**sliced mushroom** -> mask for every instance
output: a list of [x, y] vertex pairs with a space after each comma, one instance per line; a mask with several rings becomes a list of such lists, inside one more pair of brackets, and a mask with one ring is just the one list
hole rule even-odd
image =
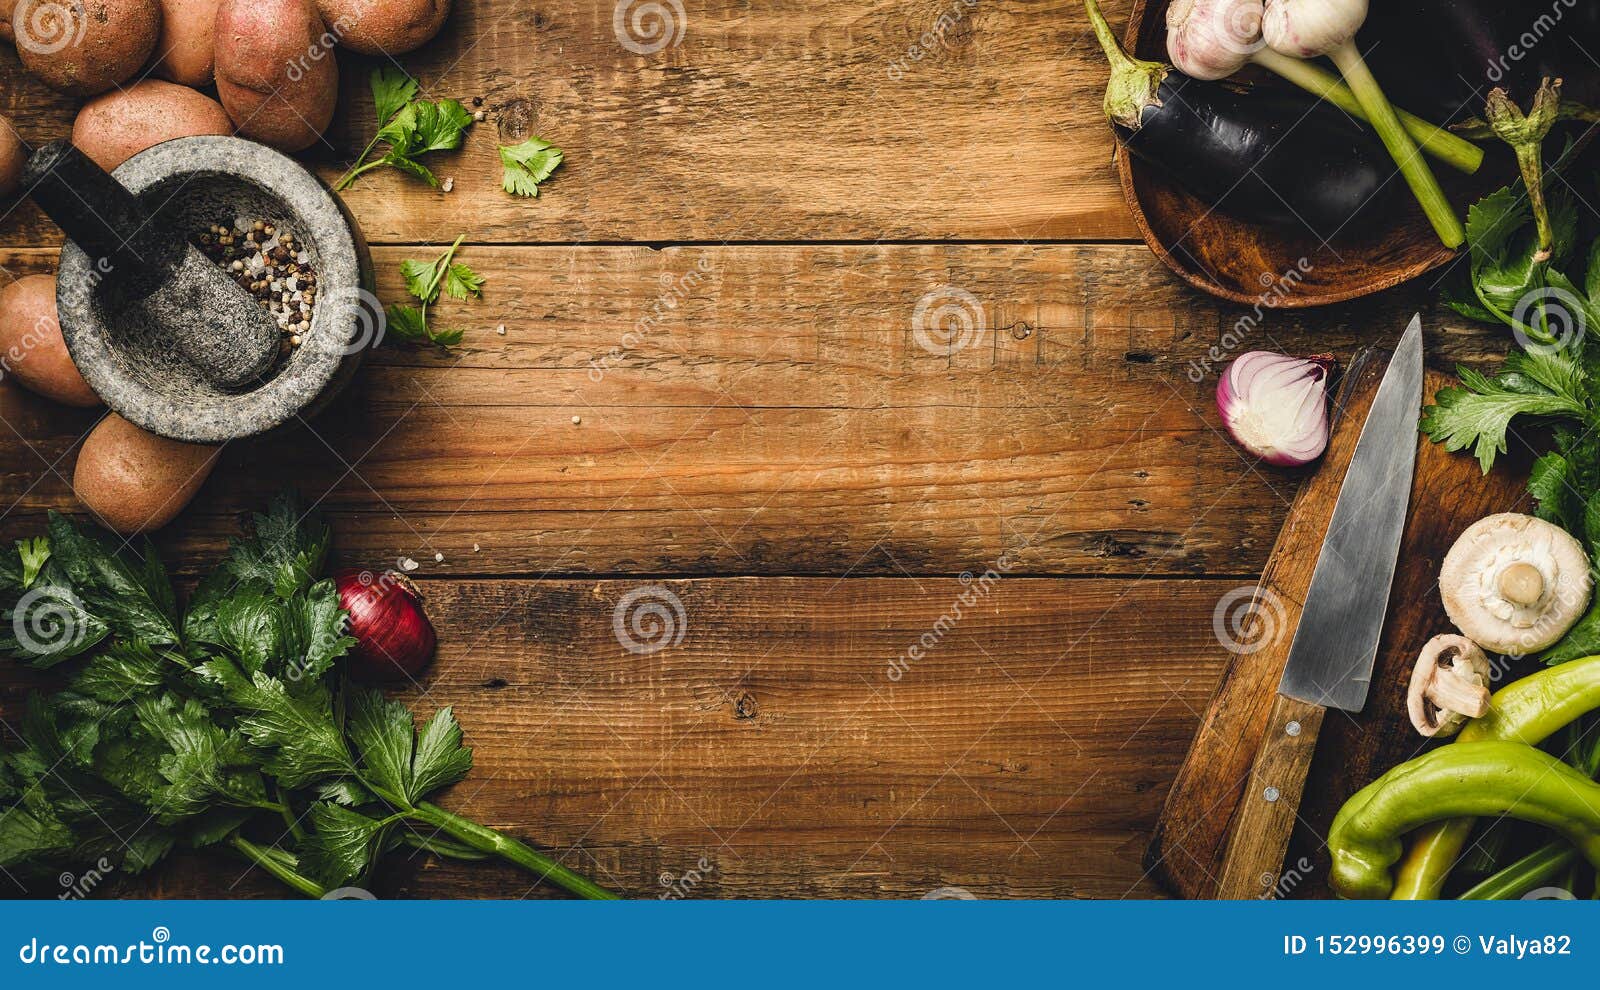
[[1486, 656], [1475, 643], [1463, 636], [1452, 634], [1442, 634], [1431, 638], [1421, 651], [1411, 677], [1407, 700], [1408, 710], [1413, 726], [1424, 737], [1446, 737], [1460, 730], [1468, 718], [1479, 718], [1488, 711], [1490, 702], [1490, 667]]
[[1577, 540], [1556, 525], [1517, 512], [1487, 516], [1467, 528], [1445, 556], [1440, 575], [1440, 591], [1446, 611], [1460, 632], [1490, 652], [1517, 655], [1532, 653], [1556, 643], [1585, 612], [1592, 588], [1588, 557]]

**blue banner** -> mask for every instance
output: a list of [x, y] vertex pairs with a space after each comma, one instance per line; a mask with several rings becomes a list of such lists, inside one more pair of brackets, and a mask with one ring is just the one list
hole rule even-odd
[[987, 902], [952, 900], [912, 902], [108, 902], [0, 902], [0, 986], [284, 986], [286, 978], [316, 982], [445, 979], [514, 979], [519, 987], [589, 980], [601, 986], [696, 986], [749, 983], [756, 986], [1003, 986], [1005, 981], [1072, 985], [1088, 980], [1165, 987], [1200, 976], [1348, 988], [1352, 978], [1412, 976], [1432, 980], [1510, 976], [1527, 981], [1573, 975], [1587, 984], [1600, 960], [1600, 908], [1593, 902], [1426, 903], [1252, 902]]

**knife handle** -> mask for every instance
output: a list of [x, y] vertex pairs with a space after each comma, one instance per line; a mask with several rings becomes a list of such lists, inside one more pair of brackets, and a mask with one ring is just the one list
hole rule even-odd
[[1276, 889], [1326, 708], [1277, 694], [1233, 824], [1232, 835], [1221, 868], [1217, 895], [1218, 899], [1257, 899], [1270, 896]]

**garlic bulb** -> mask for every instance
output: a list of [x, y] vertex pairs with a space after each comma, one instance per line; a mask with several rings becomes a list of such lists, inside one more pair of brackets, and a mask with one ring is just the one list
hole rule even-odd
[[1174, 0], [1166, 14], [1168, 56], [1179, 71], [1193, 78], [1211, 80], [1224, 78], [1238, 71], [1265, 45], [1261, 31], [1263, 9], [1262, 0]]

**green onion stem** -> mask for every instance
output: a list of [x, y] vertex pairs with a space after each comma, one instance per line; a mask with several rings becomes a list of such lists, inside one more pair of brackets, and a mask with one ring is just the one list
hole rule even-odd
[[[1252, 61], [1317, 97], [1333, 104], [1348, 113], [1364, 121], [1370, 121], [1368, 113], [1352, 89], [1333, 74], [1313, 63], [1284, 54], [1270, 48], [1263, 48], [1252, 56]], [[1470, 142], [1400, 108], [1394, 108], [1395, 117], [1419, 147], [1440, 161], [1466, 174], [1473, 174], [1480, 168], [1484, 157], [1483, 150]]]
[[1461, 895], [1459, 899], [1506, 900], [1519, 898], [1547, 884], [1577, 861], [1578, 851], [1564, 840], [1547, 844], [1490, 876]]
[[1465, 240], [1465, 230], [1414, 142], [1401, 125], [1392, 107], [1352, 41], [1347, 41], [1328, 53], [1368, 116], [1370, 123], [1389, 152], [1442, 243], [1451, 250], [1459, 247]]

